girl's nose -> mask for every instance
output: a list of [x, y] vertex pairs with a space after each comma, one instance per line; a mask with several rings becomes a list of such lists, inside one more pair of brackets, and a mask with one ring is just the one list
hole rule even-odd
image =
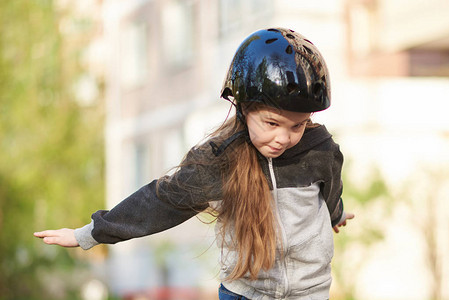
[[282, 145], [285, 145], [289, 143], [290, 141], [290, 134], [284, 130], [281, 130], [276, 136], [276, 137], [275, 141]]

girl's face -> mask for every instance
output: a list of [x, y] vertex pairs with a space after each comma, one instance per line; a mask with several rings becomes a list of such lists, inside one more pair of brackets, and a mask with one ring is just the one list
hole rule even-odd
[[307, 121], [312, 113], [295, 112], [283, 110], [278, 110], [267, 108], [263, 108], [245, 113], [250, 139], [253, 144], [262, 155], [268, 158], [275, 158], [280, 156], [288, 149], [296, 145], [303, 136]]

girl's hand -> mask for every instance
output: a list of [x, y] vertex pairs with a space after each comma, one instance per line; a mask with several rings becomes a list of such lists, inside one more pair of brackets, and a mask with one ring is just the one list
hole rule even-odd
[[62, 228], [64, 229], [54, 230], [48, 230], [40, 232], [35, 232], [34, 235], [35, 236], [39, 238], [42, 238], [44, 243], [51, 245], [58, 245], [64, 247], [78, 247], [79, 245], [76, 239], [74, 234], [74, 230], [72, 229]]
[[348, 219], [352, 219], [356, 216], [352, 213], [345, 213], [345, 217], [340, 223], [333, 227], [333, 230], [337, 233], [339, 233], [339, 228], [337, 227], [346, 226], [347, 222]]

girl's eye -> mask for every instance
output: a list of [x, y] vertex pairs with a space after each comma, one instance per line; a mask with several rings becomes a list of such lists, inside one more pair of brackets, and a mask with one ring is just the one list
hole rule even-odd
[[298, 124], [293, 127], [295, 128], [300, 128], [305, 125], [306, 125], [306, 122], [305, 122]]
[[272, 122], [268, 122], [266, 123], [270, 126], [274, 126], [272, 127], [277, 126], [277, 123]]

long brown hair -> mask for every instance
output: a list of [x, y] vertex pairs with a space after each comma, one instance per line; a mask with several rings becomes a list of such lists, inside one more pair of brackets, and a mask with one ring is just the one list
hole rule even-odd
[[[220, 154], [210, 156], [206, 159], [196, 156], [184, 160], [179, 167], [195, 164], [211, 165], [220, 170], [222, 178], [221, 187], [222, 195], [221, 204], [208, 211], [221, 222], [220, 236], [222, 244], [238, 254], [236, 265], [225, 280], [234, 280], [245, 276], [249, 273], [251, 279], [256, 279], [261, 270], [269, 270], [275, 262], [277, 245], [282, 248], [282, 242], [279, 238], [278, 231], [279, 227], [275, 211], [275, 204], [266, 178], [260, 165], [258, 151], [250, 142], [245, 122], [234, 116], [225, 121], [219, 128], [208, 137], [217, 147], [226, 144], [228, 140], [233, 140]], [[261, 108], [260, 103], [242, 108], [247, 112]], [[312, 123], [309, 119], [306, 127], [315, 127], [320, 125]], [[205, 190], [215, 188], [211, 187], [205, 187]], [[230, 241], [224, 237], [232, 237]]]
[[[275, 261], [277, 246], [284, 247], [278, 235], [279, 229], [275, 205], [266, 177], [263, 172], [258, 157], [258, 150], [250, 143], [247, 133], [240, 140], [233, 143], [223, 154], [227, 157], [223, 160], [225, 164], [223, 175], [223, 200], [218, 210], [218, 217], [222, 224], [221, 231], [221, 237], [225, 243], [225, 233], [232, 233], [232, 244], [227, 246], [238, 253], [238, 261], [226, 280], [238, 279], [249, 273], [251, 279], [256, 279], [261, 269], [266, 270], [270, 269]], [[220, 137], [224, 141], [238, 132], [247, 131], [245, 122], [233, 116], [211, 135], [211, 137]], [[268, 107], [262, 104], [253, 103], [239, 108], [239, 110], [246, 113]], [[312, 122], [309, 118], [305, 128], [314, 128], [321, 125]]]
[[[267, 270], [271, 268], [275, 260], [277, 240], [277, 222], [274, 212], [273, 201], [268, 183], [259, 163], [257, 151], [251, 143], [247, 141], [248, 137], [245, 133], [224, 152], [226, 165], [222, 164], [223, 168], [223, 197], [222, 202], [218, 209], [218, 217], [222, 225], [221, 230], [221, 237], [224, 241], [225, 233], [231, 233], [232, 244], [226, 244], [238, 253], [237, 263], [226, 280], [231, 280], [243, 277], [249, 272], [251, 279], [256, 279], [258, 274], [261, 269]], [[220, 137], [223, 141], [235, 134], [242, 131], [246, 131], [245, 125], [235, 117], [226, 121], [211, 137]]]

